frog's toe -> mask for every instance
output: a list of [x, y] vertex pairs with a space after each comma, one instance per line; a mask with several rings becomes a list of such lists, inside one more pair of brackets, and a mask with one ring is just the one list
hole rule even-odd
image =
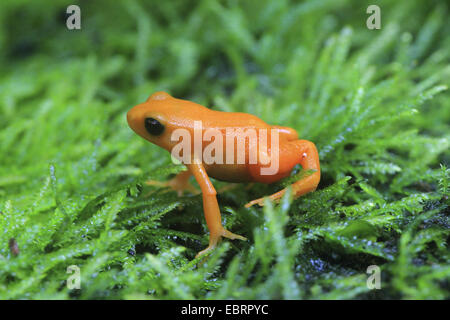
[[245, 205], [246, 208], [249, 208], [254, 205], [257, 204], [260, 206], [264, 206], [264, 199], [266, 198], [258, 198], [260, 199], [256, 199], [251, 201], [246, 204]]
[[198, 254], [194, 257], [197, 258], [208, 253], [216, 248], [218, 242], [219, 243], [220, 241], [222, 236], [223, 237], [233, 240], [237, 239], [240, 240], [247, 241], [247, 238], [244, 237], [240, 235], [235, 234], [225, 229], [221, 229], [223, 230], [213, 234], [212, 233], [209, 246], [205, 249], [197, 253]]
[[240, 240], [247, 241], [247, 238], [244, 237], [240, 235], [235, 234], [225, 229], [223, 229], [222, 234], [223, 237], [233, 240], [237, 239]]
[[275, 203], [278, 203], [281, 198], [282, 198], [286, 191], [286, 188], [273, 194], [269, 196], [253, 200], [246, 204], [245, 207], [248, 208], [256, 204], [257, 204], [260, 206], [264, 206], [264, 202], [266, 198], [267, 198]]
[[210, 245], [205, 249], [197, 253], [198, 254], [194, 257], [197, 258], [204, 255], [213, 250], [216, 248], [216, 244], [212, 244], [214, 245]]

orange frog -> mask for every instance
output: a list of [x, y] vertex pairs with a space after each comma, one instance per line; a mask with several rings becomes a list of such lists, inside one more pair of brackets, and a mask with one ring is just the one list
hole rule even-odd
[[[193, 102], [175, 98], [164, 92], [156, 92], [149, 97], [147, 101], [132, 108], [127, 114], [128, 125], [141, 137], [169, 151], [188, 168], [167, 183], [160, 183], [180, 192], [194, 189], [189, 183], [189, 178], [192, 174], [200, 186], [203, 199], [203, 208], [206, 221], [210, 233], [209, 246], [197, 254], [197, 257], [215, 248], [222, 236], [231, 239], [247, 240], [244, 236], [237, 235], [225, 229], [222, 225], [220, 211], [216, 197], [217, 193], [209, 177], [228, 182], [249, 182], [272, 183], [290, 175], [293, 168], [299, 163], [305, 170], [312, 170], [312, 174], [296, 182], [291, 185], [294, 196], [297, 197], [315, 190], [320, 180], [320, 167], [317, 149], [312, 142], [298, 139], [298, 135], [295, 130], [287, 127], [273, 126], [250, 114], [215, 111]], [[287, 192], [285, 188], [268, 197], [275, 202]], [[249, 202], [246, 207], [256, 204], [263, 205], [264, 197]], [[180, 148], [180, 139], [184, 144], [185, 148]], [[195, 137], [200, 137], [201, 141], [196, 143]], [[211, 159], [205, 157], [207, 150]], [[214, 148], [210, 147], [215, 142]], [[244, 155], [239, 155], [242, 150]], [[235, 142], [229, 145], [229, 141]]]

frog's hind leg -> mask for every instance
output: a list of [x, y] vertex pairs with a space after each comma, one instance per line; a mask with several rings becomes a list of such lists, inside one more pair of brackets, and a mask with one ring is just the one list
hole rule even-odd
[[184, 191], [188, 191], [194, 194], [198, 194], [199, 192], [189, 181], [190, 176], [192, 175], [190, 171], [183, 171], [178, 173], [175, 177], [168, 181], [163, 182], [154, 180], [151, 180], [144, 182], [148, 185], [163, 187], [167, 187], [177, 192], [178, 196], [182, 196]]
[[[315, 190], [320, 180], [320, 166], [318, 153], [316, 147], [312, 142], [305, 140], [298, 140], [290, 142], [292, 145], [292, 150], [295, 150], [299, 155], [298, 163], [302, 166], [304, 170], [315, 170], [312, 174], [296, 182], [291, 185], [294, 196], [296, 198], [307, 193]], [[267, 197], [274, 202], [278, 200], [286, 193], [286, 188], [285, 188]], [[260, 198], [249, 202], [244, 206], [248, 208], [255, 204], [262, 206], [264, 205], [264, 198]]]

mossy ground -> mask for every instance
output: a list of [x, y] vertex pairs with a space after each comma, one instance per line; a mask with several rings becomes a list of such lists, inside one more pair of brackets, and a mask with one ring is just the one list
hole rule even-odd
[[[450, 30], [448, 8], [442, 1], [240, 1], [81, 1], [82, 31], [68, 31], [65, 25], [67, 1], [0, 1], [0, 299], [127, 299], [138, 298], [161, 299], [450, 299], [449, 230], [449, 177], [450, 101], [447, 89], [450, 77]], [[218, 196], [225, 225], [229, 230], [249, 237], [249, 242], [224, 241], [202, 265], [192, 258], [207, 245], [208, 239], [200, 195], [177, 197], [175, 193], [144, 185], [147, 178], [164, 180], [182, 169], [172, 164], [168, 153], [136, 136], [127, 126], [125, 112], [159, 89], [219, 110], [249, 112], [268, 122], [295, 128], [302, 138], [313, 141], [319, 149], [323, 176], [317, 191], [292, 202], [287, 196], [279, 205], [244, 209], [245, 202], [280, 189], [280, 184], [248, 187], [243, 184]], [[382, 30], [366, 29], [367, 5], [376, 3], [381, 7]], [[381, 268], [381, 290], [369, 290], [366, 284], [370, 264]], [[66, 288], [69, 265], [77, 265], [81, 272], [81, 290]], [[227, 184], [215, 181], [217, 188]]]

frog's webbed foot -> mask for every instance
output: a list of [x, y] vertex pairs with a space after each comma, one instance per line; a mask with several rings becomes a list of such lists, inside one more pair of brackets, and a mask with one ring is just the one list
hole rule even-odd
[[176, 175], [175, 177], [168, 181], [163, 182], [154, 180], [149, 180], [145, 182], [148, 185], [163, 187], [167, 187], [177, 192], [178, 196], [183, 196], [184, 191], [188, 191], [194, 194], [198, 194], [199, 190], [192, 185], [189, 181], [191, 174], [189, 171], [183, 171]]

